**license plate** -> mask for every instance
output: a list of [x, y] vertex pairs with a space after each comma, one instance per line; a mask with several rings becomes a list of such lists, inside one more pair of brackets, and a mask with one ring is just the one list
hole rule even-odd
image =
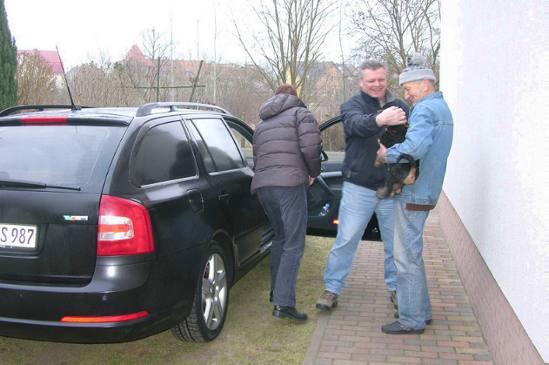
[[36, 249], [36, 237], [37, 227], [33, 225], [24, 225], [4, 224], [0, 223], [0, 248], [11, 248]]

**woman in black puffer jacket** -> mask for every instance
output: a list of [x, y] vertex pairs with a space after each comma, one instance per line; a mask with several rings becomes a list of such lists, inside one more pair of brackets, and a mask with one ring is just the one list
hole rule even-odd
[[255, 176], [252, 181], [251, 190], [257, 193], [260, 201], [272, 225], [275, 234], [271, 249], [271, 301], [274, 305], [273, 316], [303, 321], [307, 319], [307, 314], [296, 311], [295, 286], [301, 258], [303, 254], [307, 222], [307, 188], [320, 173], [320, 159], [321, 145], [320, 132], [316, 120], [297, 96], [296, 90], [291, 85], [281, 85], [273, 96], [260, 107], [260, 121], [254, 133], [253, 142]]

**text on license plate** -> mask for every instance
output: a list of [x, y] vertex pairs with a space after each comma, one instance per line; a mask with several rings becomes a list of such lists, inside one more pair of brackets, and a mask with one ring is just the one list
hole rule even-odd
[[22, 225], [6, 224], [0, 223], [0, 248], [23, 248], [32, 249], [36, 248], [36, 234], [37, 230], [36, 226], [32, 225]]

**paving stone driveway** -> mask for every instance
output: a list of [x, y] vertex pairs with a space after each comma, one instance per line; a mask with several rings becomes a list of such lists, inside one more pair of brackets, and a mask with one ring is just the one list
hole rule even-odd
[[439, 226], [437, 211], [433, 210], [430, 215], [426, 224], [424, 253], [430, 296], [433, 308], [433, 322], [422, 335], [386, 335], [381, 332], [381, 325], [393, 321], [393, 312], [383, 279], [383, 247], [381, 243], [365, 241], [361, 243], [347, 285], [340, 298], [338, 308], [331, 313], [320, 316], [304, 361], [304, 365], [316, 364], [320, 365], [397, 364], [450, 364], [454, 365], [492, 364], [491, 356], [467, 297], [443, 234]]

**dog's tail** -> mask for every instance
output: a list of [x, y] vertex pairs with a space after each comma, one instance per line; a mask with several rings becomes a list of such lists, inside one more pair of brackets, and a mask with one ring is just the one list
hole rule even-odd
[[408, 162], [409, 163], [413, 165], [414, 163], [415, 165], [415, 160], [410, 155], [406, 154], [401, 154], [398, 158], [396, 162], [396, 163], [400, 163], [401, 160], [407, 160]]

